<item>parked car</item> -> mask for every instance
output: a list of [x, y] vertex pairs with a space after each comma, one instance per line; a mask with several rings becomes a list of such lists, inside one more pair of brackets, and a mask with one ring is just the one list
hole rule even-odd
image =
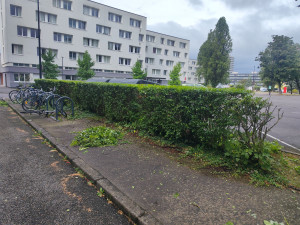
[[262, 92], [268, 92], [268, 89], [265, 87], [261, 87], [260, 90]]

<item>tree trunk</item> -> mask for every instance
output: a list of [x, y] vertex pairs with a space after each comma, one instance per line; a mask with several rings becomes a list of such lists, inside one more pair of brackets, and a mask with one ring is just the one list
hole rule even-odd
[[277, 81], [278, 83], [279, 94], [282, 94], [281, 85], [281, 81], [279, 80]]
[[296, 78], [295, 80], [297, 89], [298, 89], [299, 95], [300, 93], [300, 82], [299, 78]]

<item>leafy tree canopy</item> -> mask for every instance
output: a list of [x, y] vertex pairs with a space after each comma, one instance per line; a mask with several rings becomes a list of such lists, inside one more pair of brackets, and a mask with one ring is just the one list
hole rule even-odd
[[87, 80], [95, 76], [95, 72], [91, 69], [94, 65], [95, 64], [92, 60], [90, 55], [86, 50], [85, 53], [84, 52], [82, 60], [80, 59], [76, 60], [79, 67], [77, 72], [77, 76], [78, 76], [80, 80]]
[[137, 61], [132, 68], [132, 75], [134, 79], [145, 79], [147, 77], [147, 73], [142, 70], [142, 65], [140, 61], [138, 59]]
[[200, 48], [197, 59], [199, 67], [197, 72], [198, 78], [204, 77], [206, 85], [211, 84], [214, 88], [220, 83], [227, 83], [228, 81], [230, 65], [230, 59], [229, 55], [232, 50], [232, 40], [229, 32], [229, 28], [226, 22], [225, 17], [221, 17], [218, 21], [214, 30], [211, 30], [206, 41], [202, 45]]
[[293, 42], [292, 38], [282, 35], [275, 35], [271, 37], [273, 38], [272, 42], [269, 42], [267, 47], [264, 51], [260, 52], [258, 57], [256, 60], [260, 62], [261, 69], [260, 74], [262, 80], [267, 80], [274, 83], [275, 82], [279, 85], [279, 90], [281, 93], [281, 87], [283, 82], [287, 82], [291, 77], [291, 75], [295, 72], [297, 65], [297, 52], [296, 47]]
[[170, 75], [169, 75], [171, 80], [167, 83], [170, 85], [181, 85], [180, 77], [181, 75], [180, 73], [181, 69], [181, 65], [182, 64], [178, 63], [173, 67], [173, 69], [174, 70], [170, 71]]
[[56, 55], [52, 53], [52, 51], [51, 50], [47, 50], [45, 54], [42, 55], [43, 62], [42, 63], [42, 70], [44, 77], [44, 78], [49, 79], [57, 79], [58, 75], [60, 71], [58, 69], [58, 65], [54, 64], [54, 59]]

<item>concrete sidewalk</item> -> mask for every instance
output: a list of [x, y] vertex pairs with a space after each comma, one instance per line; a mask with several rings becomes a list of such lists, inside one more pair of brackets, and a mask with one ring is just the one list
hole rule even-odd
[[[230, 221], [236, 224], [263, 224], [264, 220], [288, 223], [292, 225], [300, 224], [300, 193], [289, 190], [283, 190], [272, 187], [256, 187], [247, 183], [222, 176], [213, 175], [202, 170], [193, 170], [172, 159], [172, 152], [154, 145], [132, 135], [125, 135], [126, 142], [117, 146], [98, 148], [90, 148], [87, 152], [79, 151], [78, 147], [70, 147], [71, 142], [75, 135], [73, 132], [82, 130], [88, 127], [99, 125], [97, 121], [87, 120], [65, 121], [57, 122], [52, 119], [32, 114], [20, 114], [26, 121], [46, 138], [60, 151], [67, 156], [75, 166], [80, 168], [92, 179], [97, 183], [98, 188], [102, 187], [110, 198], [118, 205], [138, 224], [176, 224], [180, 225], [187, 224], [225, 224]], [[12, 108], [17, 112], [22, 111], [20, 106], [11, 104]]]

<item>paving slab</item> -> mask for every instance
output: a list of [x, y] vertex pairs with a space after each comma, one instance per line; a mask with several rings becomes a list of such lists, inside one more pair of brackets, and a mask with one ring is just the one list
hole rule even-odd
[[[245, 182], [225, 177], [215, 176], [200, 170], [194, 170], [171, 159], [169, 153], [165, 149], [144, 141], [144, 139], [129, 135], [125, 136], [126, 142], [118, 145], [99, 148], [90, 148], [86, 151], [79, 151], [79, 147], [71, 147], [70, 144], [76, 134], [73, 132], [80, 131], [91, 126], [99, 125], [97, 121], [88, 120], [64, 121], [58, 122], [50, 118], [32, 114], [22, 114], [21, 116], [29, 123], [38, 130], [56, 146], [70, 158], [72, 162], [94, 178], [98, 186], [107, 189], [107, 194], [129, 214], [138, 224], [225, 224], [230, 221], [236, 224], [263, 224], [263, 220], [270, 220], [292, 224], [300, 224], [300, 192], [272, 187], [256, 187]], [[21, 111], [20, 105], [11, 105], [17, 112]]]

